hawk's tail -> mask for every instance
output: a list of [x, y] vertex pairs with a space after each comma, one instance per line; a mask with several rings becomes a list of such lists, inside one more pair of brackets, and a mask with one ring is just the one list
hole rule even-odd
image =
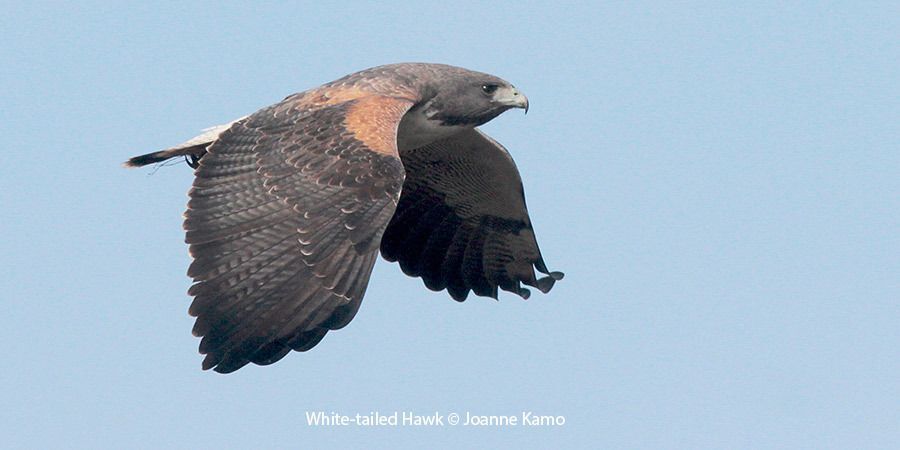
[[131, 158], [123, 164], [126, 167], [140, 167], [150, 164], [162, 162], [180, 156], [184, 156], [190, 166], [196, 168], [199, 160], [206, 152], [206, 148], [217, 139], [225, 131], [237, 122], [247, 117], [245, 116], [234, 121], [205, 129], [201, 134], [179, 145], [163, 150], [138, 156]]
[[197, 162], [206, 152], [205, 148], [208, 144], [204, 144], [189, 147], [175, 148], [163, 150], [133, 157], [122, 164], [126, 167], [138, 167], [161, 162], [180, 156], [185, 156], [190, 166], [195, 167]]

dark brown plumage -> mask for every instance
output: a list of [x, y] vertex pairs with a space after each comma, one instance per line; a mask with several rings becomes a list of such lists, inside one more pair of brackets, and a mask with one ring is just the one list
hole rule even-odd
[[[469, 293], [497, 298], [498, 288], [529, 297], [522, 283], [546, 292], [564, 275], [547, 269], [539, 251], [525, 205], [520, 176], [510, 156], [501, 145], [474, 128], [512, 107], [527, 108], [527, 99], [510, 84], [490, 75], [438, 64], [395, 64], [361, 71], [315, 89], [287, 97], [279, 103], [225, 125], [213, 128], [180, 146], [130, 159], [125, 165], [140, 166], [184, 155], [196, 169], [185, 219], [186, 239], [194, 260], [187, 273], [196, 281], [188, 293], [194, 297], [189, 313], [197, 318], [193, 332], [202, 338], [203, 368], [228, 373], [249, 363], [272, 364], [292, 350], [305, 351], [316, 345], [328, 331], [346, 326], [357, 312], [379, 249], [388, 261], [398, 261], [406, 274], [421, 277], [430, 290], [446, 289], [455, 300], [463, 301]], [[536, 278], [534, 268], [548, 276]]]

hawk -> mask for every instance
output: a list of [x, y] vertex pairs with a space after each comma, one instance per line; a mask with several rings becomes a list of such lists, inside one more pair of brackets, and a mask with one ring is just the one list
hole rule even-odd
[[[441, 64], [409, 63], [380, 66], [354, 73], [319, 87], [286, 97], [283, 101], [227, 124], [212, 128], [179, 146], [129, 159], [124, 165], [136, 167], [183, 156], [196, 171], [183, 226], [193, 261], [187, 272], [194, 282], [188, 293], [194, 298], [188, 313], [197, 318], [192, 332], [201, 339], [202, 368], [228, 374], [248, 364], [273, 364], [292, 350], [306, 351], [318, 344], [328, 331], [345, 327], [357, 313], [379, 250], [386, 261], [397, 262], [407, 275], [421, 277], [428, 289], [447, 291], [454, 300], [463, 301], [469, 293], [497, 298], [498, 288], [529, 298], [528, 285], [546, 293], [564, 274], [548, 270], [539, 250], [525, 204], [521, 178], [507, 149], [476, 128], [512, 108], [528, 109], [528, 99], [511, 84], [495, 76]], [[538, 279], [534, 268], [546, 275]]]

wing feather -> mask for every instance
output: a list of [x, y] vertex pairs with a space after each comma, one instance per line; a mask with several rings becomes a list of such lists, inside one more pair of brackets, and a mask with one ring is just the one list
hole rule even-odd
[[[525, 203], [521, 180], [514, 163], [505, 148], [479, 131], [474, 129], [400, 154], [407, 174], [398, 207], [382, 239], [381, 252], [387, 260], [398, 261], [406, 274], [423, 278], [425, 285], [432, 290], [446, 289], [455, 300], [463, 301], [470, 291], [481, 296], [497, 297], [499, 288], [527, 298], [530, 293], [522, 284], [547, 292], [564, 274], [548, 270], [539, 251]], [[547, 275], [536, 278], [535, 269]]]
[[[194, 260], [188, 273], [196, 280], [189, 293], [195, 297], [189, 312], [197, 318], [193, 331], [202, 338], [199, 349], [206, 355], [202, 367], [228, 373], [249, 363], [272, 364], [292, 350], [309, 350], [330, 330], [345, 326], [358, 310], [383, 233], [396, 206], [405, 173], [396, 151], [396, 133], [401, 117], [413, 103], [407, 99], [353, 91], [336, 101], [312, 102], [309, 96], [295, 96], [233, 124], [210, 145], [198, 166], [185, 219], [186, 238]], [[361, 119], [377, 112], [378, 120], [367, 122]]]

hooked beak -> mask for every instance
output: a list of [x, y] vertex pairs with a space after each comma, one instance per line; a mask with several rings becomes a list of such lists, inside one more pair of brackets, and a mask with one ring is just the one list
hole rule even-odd
[[529, 104], [527, 97], [516, 89], [515, 87], [510, 86], [510, 87], [499, 90], [495, 96], [495, 101], [500, 104], [515, 108], [520, 108], [524, 109], [527, 115]]

